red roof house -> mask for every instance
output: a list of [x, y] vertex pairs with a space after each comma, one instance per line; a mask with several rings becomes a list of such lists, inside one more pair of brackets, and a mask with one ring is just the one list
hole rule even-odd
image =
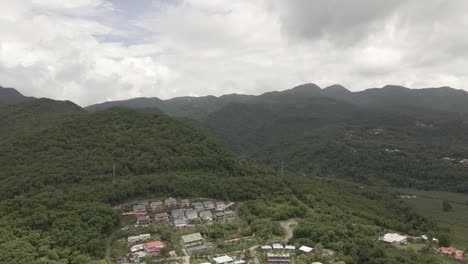
[[438, 249], [438, 252], [443, 255], [453, 255], [456, 260], [464, 261], [464, 252], [453, 247], [442, 247]]
[[160, 241], [154, 241], [152, 242], [144, 243], [143, 245], [145, 252], [149, 253], [153, 253], [158, 252], [163, 248], [165, 247], [164, 243]]

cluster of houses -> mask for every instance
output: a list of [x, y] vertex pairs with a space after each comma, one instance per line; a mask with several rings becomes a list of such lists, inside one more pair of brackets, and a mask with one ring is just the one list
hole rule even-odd
[[[291, 256], [289, 252], [294, 252], [296, 251], [296, 247], [292, 245], [286, 245], [284, 246], [280, 243], [274, 243], [271, 245], [264, 245], [260, 247], [262, 250], [267, 252], [266, 257], [267, 263], [272, 263], [287, 264], [291, 263]], [[313, 252], [313, 248], [311, 247], [306, 246], [302, 246], [297, 250], [300, 252], [307, 255], [311, 254]]]
[[174, 198], [169, 198], [163, 201], [165, 202], [159, 200], [150, 202], [144, 202], [134, 205], [132, 211], [123, 214], [133, 214], [137, 217], [136, 226], [147, 226], [153, 223], [160, 224], [171, 223], [174, 229], [181, 229], [190, 224], [198, 224], [212, 222], [212, 221], [223, 222], [227, 220], [235, 218], [235, 212], [227, 209], [225, 202], [221, 201], [215, 202], [209, 201], [195, 202], [191, 203], [188, 199], [183, 199], [179, 201]]
[[440, 255], [451, 256], [453, 256], [454, 259], [458, 261], [463, 261], [465, 260], [464, 251], [458, 249], [454, 247], [441, 247], [437, 250]]
[[[140, 263], [146, 256], [157, 253], [163, 248], [166, 247], [164, 243], [160, 241], [154, 241], [142, 243], [151, 239], [150, 234], [143, 234], [136, 236], [131, 236], [126, 239], [129, 244], [134, 244], [130, 249], [131, 255], [131, 260], [135, 263]], [[135, 243], [140, 243], [136, 245]]]

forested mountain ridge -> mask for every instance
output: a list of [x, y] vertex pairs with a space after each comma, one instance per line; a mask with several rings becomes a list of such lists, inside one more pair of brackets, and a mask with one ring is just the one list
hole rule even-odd
[[137, 98], [120, 101], [112, 101], [88, 106], [84, 108], [89, 111], [94, 111], [114, 106], [124, 106], [132, 108], [157, 108], [172, 116], [190, 118], [199, 120], [231, 103], [257, 103], [274, 102], [278, 100], [287, 100], [287, 98], [293, 99], [328, 98], [336, 99], [340, 102], [348, 102], [361, 107], [384, 110], [407, 111], [422, 110], [437, 111], [468, 114], [468, 93], [463, 90], [459, 90], [448, 87], [434, 88], [410, 89], [405, 87], [393, 85], [388, 85], [381, 88], [373, 88], [357, 92], [352, 92], [340, 85], [333, 85], [322, 89], [317, 85], [310, 83], [297, 86], [291, 89], [277, 92], [268, 92], [258, 96], [233, 94], [217, 97], [213, 96], [195, 97], [177, 97], [172, 99], [164, 100], [157, 98]]
[[31, 97], [27, 97], [23, 95], [15, 89], [11, 88], [5, 88], [1, 86], [0, 87], [0, 105], [5, 104], [13, 104], [32, 100], [35, 99]]
[[37, 132], [53, 126], [64, 121], [69, 117], [74, 115], [86, 113], [81, 107], [69, 101], [59, 101], [43, 98], [13, 104], [0, 106], [0, 120], [2, 121], [2, 125], [0, 125], [0, 142], [8, 140], [13, 137], [23, 136]]
[[[337, 251], [347, 263], [412, 263], [437, 263], [433, 256], [403, 251], [375, 242], [376, 237], [387, 230], [398, 230], [415, 236], [431, 232], [442, 238], [448, 234], [434, 223], [416, 214], [401, 201], [393, 199], [393, 195], [369, 189], [360, 189], [353, 186], [289, 174], [283, 178], [238, 158], [223, 145], [201, 131], [163, 114], [117, 107], [91, 113], [85, 112], [72, 103], [40, 99], [7, 108], [13, 120], [21, 119], [25, 128], [31, 122], [28, 133], [15, 136], [10, 134], [8, 139], [0, 143], [0, 249], [0, 262], [8, 264], [19, 263], [76, 264], [104, 263], [105, 239], [121, 226], [121, 215], [111, 209], [111, 205], [137, 198], [169, 196], [188, 197], [209, 197], [246, 203], [239, 209], [242, 219], [253, 226], [249, 234], [261, 237], [276, 231], [270, 230], [278, 221], [294, 217], [301, 219], [301, 228], [296, 231], [294, 241], [298, 243], [321, 244]], [[342, 119], [338, 113], [359, 111], [353, 104], [336, 104], [336, 99], [318, 100], [311, 109], [306, 100], [298, 100], [298, 111], [321, 113], [333, 109], [333, 118]], [[267, 96], [265, 104], [248, 104], [254, 109], [244, 108], [245, 116], [240, 116], [239, 122], [250, 116], [254, 124], [260, 120], [283, 111], [274, 93]], [[35, 118], [53, 120], [37, 130], [32, 127], [45, 122], [33, 123]], [[285, 112], [284, 118], [298, 120], [294, 112]], [[236, 104], [228, 104], [233, 109], [232, 116], [239, 116]], [[15, 131], [14, 121], [5, 123]], [[112, 178], [112, 168], [115, 163], [116, 177]], [[54, 112], [63, 112], [63, 115], [50, 115]], [[252, 115], [252, 110], [262, 116]]]

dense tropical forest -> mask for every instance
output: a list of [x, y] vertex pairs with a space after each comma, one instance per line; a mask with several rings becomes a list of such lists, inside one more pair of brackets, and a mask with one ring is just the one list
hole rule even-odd
[[[407, 204], [377, 187], [362, 188], [358, 185], [342, 183], [318, 176], [337, 174], [341, 170], [351, 177], [369, 177], [376, 168], [360, 169], [363, 163], [353, 160], [356, 171], [350, 176], [347, 170], [335, 165], [340, 163], [335, 157], [344, 149], [329, 149], [326, 144], [332, 144], [336, 138], [325, 139], [318, 164], [329, 169], [326, 173], [305, 162], [293, 170], [288, 160], [286, 174], [279, 174], [275, 169], [240, 158], [220, 141], [202, 130], [163, 114], [117, 107], [90, 113], [71, 103], [44, 99], [38, 99], [14, 104], [0, 106], [1, 127], [0, 160], [0, 264], [29, 263], [54, 264], [109, 263], [104, 254], [106, 241], [114, 232], [122, 227], [122, 215], [111, 206], [133, 199], [165, 196], [190, 197], [209, 197], [240, 202], [239, 214], [242, 220], [249, 224], [248, 234], [254, 234], [261, 239], [282, 233], [278, 221], [295, 217], [301, 222], [295, 230], [291, 242], [322, 246], [335, 250], [338, 258], [349, 264], [394, 263], [438, 263], [438, 257], [429, 252], [399, 249], [375, 241], [385, 231], [400, 232], [415, 236], [430, 234], [440, 239], [442, 245], [449, 245], [451, 237], [446, 229], [440, 227], [433, 221], [415, 213]], [[412, 145], [385, 145], [381, 146], [391, 149], [398, 147], [403, 152]], [[341, 124], [326, 135], [332, 135], [338, 131], [351, 131]], [[463, 144], [457, 154], [446, 152], [454, 157], [463, 157]], [[294, 172], [303, 170], [306, 164], [311, 167], [306, 175]], [[358, 137], [356, 144], [375, 144]], [[264, 165], [273, 164], [282, 159], [283, 154]], [[383, 134], [393, 139], [399, 137], [384, 130]], [[453, 170], [453, 181], [462, 181]], [[257, 113], [267, 118], [270, 110]], [[318, 129], [332, 130], [328, 124]], [[277, 140], [267, 135], [264, 140]], [[395, 158], [395, 164], [405, 159]], [[112, 171], [114, 164], [116, 169], [115, 178]], [[253, 146], [256, 152], [260, 151], [259, 146]], [[234, 127], [237, 121], [232, 119]]]

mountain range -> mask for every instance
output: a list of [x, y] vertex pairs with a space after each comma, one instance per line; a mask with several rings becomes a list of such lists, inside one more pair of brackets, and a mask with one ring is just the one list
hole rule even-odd
[[[466, 113], [463, 109], [464, 92], [445, 88], [424, 90], [423, 95], [414, 94], [415, 107], [406, 107], [411, 101], [405, 97], [415, 92], [393, 87], [375, 90], [368, 96], [357, 95], [339, 86], [322, 89], [310, 83], [282, 92], [270, 92], [260, 96], [228, 95], [220, 97], [180, 98], [165, 101], [157, 99], [133, 99], [129, 106], [118, 102], [84, 109], [72, 102], [20, 96], [14, 91], [0, 89], [0, 198], [0, 263], [96, 264], [109, 263], [105, 248], [141, 230], [121, 230], [124, 226], [135, 222], [111, 207], [134, 200], [158, 197], [209, 197], [216, 200], [229, 200], [238, 203], [239, 225], [234, 228], [222, 228], [217, 224], [205, 226], [199, 230], [208, 241], [218, 243], [240, 236], [254, 237], [264, 243], [283, 235], [279, 221], [295, 218], [299, 223], [288, 243], [333, 249], [336, 260], [351, 264], [364, 263], [430, 264], [441, 263], [435, 254], [424, 252], [412, 252], [374, 241], [384, 232], [396, 231], [416, 237], [431, 233], [440, 240], [442, 246], [450, 245], [450, 233], [431, 220], [417, 214], [406, 204], [379, 186], [386, 185], [467, 192], [468, 167], [458, 162], [468, 154]], [[178, 247], [179, 236], [158, 226], [144, 231], [162, 238], [172, 247]], [[236, 232], [233, 237], [224, 235], [232, 231]]]

